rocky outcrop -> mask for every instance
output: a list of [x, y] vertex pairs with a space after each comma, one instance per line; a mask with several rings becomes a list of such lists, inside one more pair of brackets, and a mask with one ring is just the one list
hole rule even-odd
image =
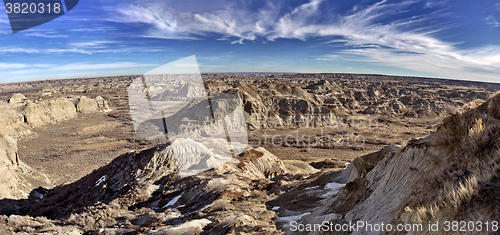
[[317, 100], [310, 94], [299, 87], [279, 86], [277, 91], [273, 93], [271, 89], [263, 90], [258, 88], [247, 86], [240, 86], [236, 89], [232, 89], [226, 92], [236, 94], [241, 100], [245, 113], [245, 118], [247, 126], [249, 130], [267, 129], [280, 129], [291, 128], [300, 126], [305, 127], [318, 127], [331, 126], [339, 123], [339, 116], [336, 110], [340, 107], [335, 107], [336, 101], [327, 101], [334, 103], [323, 106], [322, 100]]
[[107, 101], [105, 100], [100, 96], [98, 96], [94, 99], [89, 98], [85, 96], [82, 96], [77, 99], [76, 104], [76, 111], [80, 113], [92, 113], [101, 111], [105, 111], [105, 112], [110, 110]]
[[51, 124], [55, 123], [72, 118], [77, 117], [77, 111], [72, 101], [68, 99], [62, 98], [57, 99], [41, 101], [40, 102], [32, 103], [27, 104], [23, 112], [24, 118], [25, 116], [26, 123], [33, 127], [39, 127], [47, 124]]
[[9, 104], [0, 103], [0, 123], [4, 127], [3, 131], [11, 135], [16, 136], [25, 134], [29, 131], [29, 127], [39, 127], [44, 125], [56, 123], [65, 120], [77, 117], [79, 112], [82, 113], [89, 113], [103, 111], [109, 111], [108, 102], [99, 96], [93, 99], [83, 96], [76, 99], [77, 101], [76, 106], [72, 99], [66, 98], [60, 98], [47, 100], [35, 101], [26, 100], [23, 94], [17, 94], [12, 96]]
[[[447, 118], [436, 132], [422, 138], [413, 139], [402, 149], [394, 145], [388, 146], [378, 152], [358, 158], [337, 176], [331, 178], [330, 188], [335, 188], [335, 193], [323, 194], [323, 200], [314, 199], [314, 207], [299, 212], [303, 214], [297, 220], [304, 224], [311, 223], [321, 224], [324, 219], [337, 224], [362, 222], [366, 224], [400, 224], [421, 225], [423, 230], [415, 233], [422, 234], [435, 234], [427, 229], [430, 224], [440, 223], [439, 227], [445, 226], [442, 221], [499, 221], [500, 211], [498, 207], [500, 188], [499, 178], [500, 170], [500, 138], [500, 94], [483, 103], [478, 102], [457, 111]], [[363, 229], [353, 232], [353, 234], [382, 234], [383, 232]], [[322, 185], [319, 178], [308, 185]], [[296, 190], [287, 193], [291, 194], [304, 194]], [[483, 231], [474, 231], [474, 234], [489, 234]], [[321, 234], [317, 231], [312, 231], [308, 234]], [[317, 191], [315, 196], [325, 192]]]
[[17, 144], [15, 140], [11, 137], [6, 135], [2, 135], [0, 139], [0, 173], [2, 176], [0, 179], [0, 198], [16, 198], [21, 197], [23, 193], [18, 187], [19, 183], [20, 183], [16, 172], [19, 166], [19, 160], [17, 154]]
[[270, 178], [287, 173], [286, 167], [282, 161], [271, 153], [264, 149], [265, 148], [260, 147], [260, 148], [248, 150], [242, 156], [237, 158], [241, 161], [237, 166], [242, 169], [245, 173], [249, 175], [253, 178]]
[[96, 100], [98, 110], [105, 112], [107, 112], [111, 110], [109, 107], [108, 101], [106, 101], [103, 97], [99, 96], [98, 95], [95, 99], [95, 102]]
[[22, 94], [18, 93], [16, 93], [12, 95], [9, 99], [9, 103], [12, 104], [16, 104], [23, 103], [25, 102], [27, 98]]
[[50, 184], [46, 175], [39, 173], [22, 162], [19, 158], [17, 151], [17, 143], [15, 139], [7, 135], [0, 133], [0, 175], [3, 177], [0, 177], [0, 199], [16, 199], [27, 198], [31, 190], [34, 189], [34, 185], [38, 185], [41, 184], [48, 187]]
[[29, 127], [25, 122], [24, 116], [19, 112], [11, 105], [0, 102], [0, 125], [1, 131], [5, 134], [12, 136], [16, 136], [26, 134], [30, 132]]
[[60, 93], [58, 89], [55, 88], [50, 86], [45, 86], [47, 87], [43, 87], [37, 92], [42, 96], [52, 96], [52, 95]]
[[82, 96], [76, 101], [76, 111], [82, 113], [90, 113], [97, 112], [98, 110], [97, 103], [95, 100]]
[[356, 179], [365, 177], [367, 174], [377, 166], [378, 162], [389, 155], [389, 154], [393, 154], [400, 150], [399, 146], [392, 144], [381, 149], [380, 151], [362, 156], [354, 159], [342, 173], [342, 174], [346, 181], [346, 183], [350, 183]]
[[[212, 141], [200, 143], [190, 139], [177, 139], [176, 141], [152, 149], [124, 154], [109, 164], [95, 171], [74, 183], [55, 188], [38, 203], [32, 207], [30, 214], [34, 216], [45, 216], [51, 219], [61, 220], [63, 226], [75, 226], [83, 232], [134, 233], [141, 232], [145, 234], [194, 234], [202, 232], [216, 234], [232, 231], [236, 233], [252, 233], [258, 231], [267, 234], [283, 234], [276, 227], [272, 219], [276, 214], [264, 204], [274, 198], [261, 189], [277, 187], [296, 176], [304, 177], [317, 171], [306, 163], [299, 161], [284, 163], [274, 155], [263, 148], [249, 149], [239, 156], [217, 166], [210, 170], [182, 178], [180, 172], [179, 158], [175, 156], [174, 152], [188, 152], [200, 154], [211, 154], [207, 148], [199, 145], [211, 145]], [[175, 151], [174, 148], [185, 148], [185, 151]], [[201, 151], [191, 151], [198, 147]], [[199, 161], [196, 165], [206, 164]], [[287, 169], [294, 169], [292, 173]]]

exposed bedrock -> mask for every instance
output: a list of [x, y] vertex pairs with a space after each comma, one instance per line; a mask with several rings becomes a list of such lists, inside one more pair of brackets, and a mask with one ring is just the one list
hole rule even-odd
[[[378, 152], [355, 159], [348, 167], [337, 175], [332, 175], [330, 183], [325, 186], [321, 181], [305, 182], [297, 188], [304, 188], [306, 183], [309, 188], [319, 187], [316, 193], [305, 190], [293, 190], [277, 198], [272, 204], [284, 203], [287, 194], [296, 195], [316, 195], [317, 199], [311, 199], [312, 208], [295, 209], [295, 215], [301, 215], [297, 219], [300, 224], [321, 224], [324, 220], [337, 224], [362, 222], [372, 224], [390, 224], [394, 226], [401, 224], [422, 224], [423, 230], [410, 233], [421, 234], [433, 234], [428, 228], [429, 224], [441, 223], [440, 227], [444, 226], [443, 221], [463, 221], [484, 222], [499, 221], [500, 210], [497, 206], [500, 202], [500, 183], [499, 179], [500, 169], [500, 95], [496, 95], [485, 102], [476, 102], [456, 111], [445, 119], [437, 131], [425, 137], [413, 139], [403, 148], [393, 145], [387, 146]], [[351, 234], [382, 234], [383, 232], [362, 229]], [[291, 232], [290, 224], [286, 223], [281, 226]], [[334, 189], [333, 193], [320, 195], [328, 189]], [[488, 231], [474, 231], [474, 234], [488, 234]], [[318, 231], [312, 231], [307, 234], [322, 234]], [[290, 206], [279, 210], [293, 210]]]
[[[179, 159], [174, 155], [175, 149], [185, 147], [187, 151], [210, 155], [209, 150], [201, 143], [188, 139], [178, 139], [173, 142], [155, 148], [122, 155], [109, 164], [95, 171], [76, 182], [54, 189], [30, 210], [31, 216], [45, 216], [51, 219], [61, 219], [66, 226], [77, 224], [83, 231], [113, 231], [117, 232], [140, 231], [146, 234], [176, 234], [180, 231], [208, 232], [212, 234], [226, 233], [227, 231], [244, 232], [260, 232], [264, 234], [282, 234], [277, 229], [272, 219], [276, 213], [266, 208], [265, 203], [274, 197], [265, 193], [265, 188], [279, 187], [294, 177], [302, 178], [318, 171], [302, 161], [283, 162], [274, 155], [263, 148], [249, 149], [237, 157], [225, 163], [218, 164], [211, 170], [183, 178], [179, 174]], [[191, 165], [207, 164], [200, 162]], [[181, 144], [176, 147], [176, 141]]]
[[77, 117], [79, 112], [96, 112], [109, 110], [107, 103], [101, 96], [94, 99], [84, 97], [80, 97], [75, 99], [65, 98], [61, 98], [37, 101], [33, 102], [21, 94], [15, 94], [11, 96], [8, 104], [4, 103], [0, 103], [0, 162], [0, 174], [4, 176], [0, 178], [0, 199], [10, 198], [13, 199], [28, 198], [33, 189], [41, 185], [47, 187], [52, 187], [46, 175], [36, 171], [22, 162], [17, 153], [17, 143], [16, 139], [32, 132], [33, 128], [55, 123], [65, 120]]
[[[23, 163], [19, 158], [17, 150], [17, 141], [13, 138], [0, 132], [0, 175], [3, 177], [0, 177], [0, 199], [17, 199], [26, 198], [32, 189], [37, 185], [42, 185], [46, 187], [51, 186], [47, 176], [41, 173], [40, 173]], [[1, 210], [5, 210], [4, 205]]]

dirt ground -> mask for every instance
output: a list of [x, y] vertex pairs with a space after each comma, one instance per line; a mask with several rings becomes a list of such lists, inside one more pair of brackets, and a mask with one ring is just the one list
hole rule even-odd
[[71, 183], [98, 168], [107, 164], [115, 158], [124, 153], [138, 149], [149, 148], [160, 143], [153, 141], [143, 141], [135, 136], [128, 112], [124, 111], [127, 107], [127, 102], [123, 102], [125, 94], [113, 96], [110, 101], [112, 112], [104, 113], [81, 114], [78, 118], [68, 120], [34, 129], [32, 134], [18, 141], [18, 146], [20, 159], [34, 168], [49, 175], [50, 180], [56, 185]]
[[[34, 129], [32, 134], [20, 139], [18, 145], [20, 159], [29, 165], [42, 172], [47, 174], [54, 185], [68, 184], [77, 180], [98, 168], [107, 164], [120, 155], [130, 151], [149, 148], [162, 143], [161, 141], [147, 141], [136, 137], [128, 109], [127, 93], [121, 93], [108, 94], [111, 112], [106, 113], [81, 114], [78, 118], [64, 121], [53, 125], [49, 125]], [[410, 119], [406, 120], [392, 119], [362, 115], [357, 115], [354, 122], [348, 126], [337, 126], [322, 128], [300, 128], [277, 130], [249, 131], [249, 144], [255, 147], [264, 147], [283, 160], [302, 160], [310, 163], [322, 161], [326, 159], [349, 162], [358, 157], [379, 150], [390, 143], [401, 144], [415, 136], [424, 136], [436, 130], [441, 118], [437, 117], [432, 119]], [[282, 141], [288, 134], [295, 139], [299, 138], [312, 139], [328, 136], [346, 139], [353, 134], [357, 135], [355, 144], [352, 139], [336, 145], [326, 142], [322, 145], [319, 143], [287, 145]], [[373, 118], [370, 127], [357, 125], [364, 119]]]

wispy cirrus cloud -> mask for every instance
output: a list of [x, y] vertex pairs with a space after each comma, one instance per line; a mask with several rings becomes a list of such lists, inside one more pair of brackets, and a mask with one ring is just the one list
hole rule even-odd
[[91, 64], [87, 63], [74, 63], [55, 67], [50, 70], [54, 71], [73, 70], [88, 70], [107, 69], [130, 68], [141, 67], [145, 67], [160, 66], [157, 64], [144, 64], [129, 62], [117, 62], [115, 63]]
[[132, 47], [124, 45], [120, 45], [123, 43], [116, 41], [86, 41], [82, 42], [77, 42], [69, 43], [63, 46], [56, 48], [33, 48], [14, 46], [8, 46], [0, 47], [0, 54], [13, 53], [20, 54], [18, 53], [37, 54], [60, 54], [71, 53], [92, 55], [93, 54], [114, 54], [140, 52], [151, 52], [170, 51], [173, 49], [162, 48], [146, 47]]
[[49, 64], [33, 64], [15, 63], [0, 63], [0, 69], [5, 70], [19, 69], [32, 68], [39, 68], [52, 66]]
[[52, 39], [61, 38], [68, 38], [69, 36], [65, 34], [59, 32], [49, 31], [43, 31], [32, 30], [25, 32], [25, 35], [28, 36], [46, 38], [54, 38]]
[[493, 26], [494, 27], [499, 27], [500, 25], [500, 23], [496, 19], [494, 15], [489, 15], [491, 16], [487, 16], [485, 19], [486, 23]]
[[[369, 5], [357, 5], [347, 11], [340, 12], [329, 12], [332, 3], [324, 0], [311, 0], [307, 2], [291, 7], [284, 1], [270, 1], [257, 9], [250, 9], [247, 1], [234, 2], [220, 9], [211, 12], [193, 13], [178, 11], [169, 6], [167, 1], [150, 1], [146, 4], [141, 4], [137, 1], [118, 9], [115, 21], [131, 23], [143, 23], [151, 26], [144, 34], [149, 37], [158, 37], [176, 39], [203, 38], [209, 35], [219, 35], [219, 39], [228, 40], [232, 43], [243, 43], [247, 41], [273, 41], [284, 38], [301, 40], [322, 39], [328, 44], [338, 45], [316, 60], [332, 60], [345, 59], [371, 63], [375, 63], [422, 72], [432, 73], [438, 76], [466, 79], [494, 79], [493, 73], [500, 71], [500, 51], [497, 46], [485, 45], [467, 50], [460, 49], [459, 43], [440, 40], [435, 33], [447, 28], [436, 22], [446, 4], [434, 1], [427, 1], [421, 6], [428, 11], [403, 16], [397, 14], [409, 12], [410, 8], [421, 1], [405, 1], [393, 3], [385, 0]], [[486, 18], [487, 23], [497, 27], [498, 22], [493, 18]]]
[[0, 63], [0, 69], [6, 71], [2, 74], [27, 74], [48, 72], [61, 71], [73, 71], [86, 70], [84, 71], [93, 70], [120, 69], [136, 68], [141, 67], [152, 67], [159, 66], [159, 64], [145, 64], [130, 62], [117, 62], [113, 63], [74, 63], [62, 65], [48, 64], [33, 65], [27, 64], [4, 63]]
[[115, 44], [120, 42], [114, 41], [87, 41], [85, 42], [79, 42], [71, 43], [68, 45], [78, 48], [84, 47], [87, 48], [105, 48], [110, 44]]

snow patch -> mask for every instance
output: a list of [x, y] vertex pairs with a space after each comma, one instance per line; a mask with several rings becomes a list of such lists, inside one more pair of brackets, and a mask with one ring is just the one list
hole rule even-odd
[[322, 197], [326, 197], [334, 195], [337, 195], [340, 191], [341, 188], [345, 187], [346, 184], [339, 184], [341, 183], [331, 182], [333, 183], [328, 183], [325, 187], [325, 189], [330, 190], [330, 191], [325, 194], [322, 195]]
[[181, 197], [183, 193], [181, 193], [181, 194], [175, 197], [164, 206], [162, 207], [164, 208], [174, 205]]
[[107, 177], [107, 175], [105, 175], [103, 176], [96, 181], [95, 184], [96, 188], [98, 186], [105, 181], [106, 181]]
[[303, 217], [312, 213], [308, 212], [306, 212], [306, 213], [299, 215], [293, 216], [281, 217], [277, 217], [277, 220], [282, 221], [297, 221], [301, 219]]
[[317, 188], [320, 186], [312, 186], [314, 187], [310, 187], [304, 188], [304, 190], [308, 190]]

